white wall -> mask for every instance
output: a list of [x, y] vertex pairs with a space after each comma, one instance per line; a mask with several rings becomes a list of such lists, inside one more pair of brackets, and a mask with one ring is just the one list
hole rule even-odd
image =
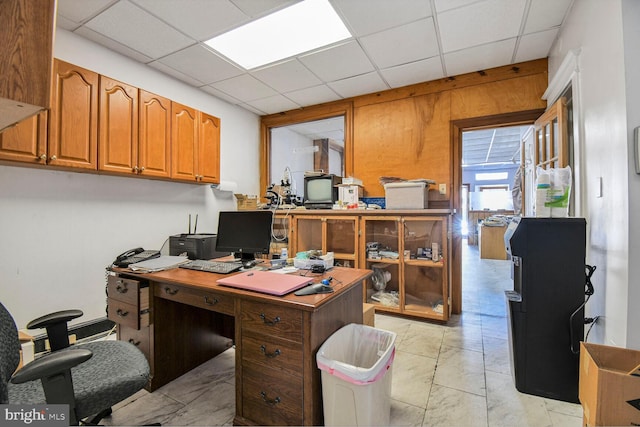
[[[290, 169], [292, 185], [291, 189], [293, 194], [302, 197], [304, 196], [304, 171], [314, 170], [313, 165], [314, 153], [310, 151], [304, 151], [313, 148], [313, 140], [290, 130], [286, 127], [280, 127], [271, 129], [271, 168], [272, 183], [280, 184], [286, 166]], [[296, 149], [301, 150], [296, 153]]]
[[[30, 320], [50, 311], [79, 307], [86, 314], [75, 323], [87, 321], [105, 316], [105, 268], [118, 253], [135, 246], [159, 250], [169, 235], [187, 231], [188, 214], [198, 214], [198, 232], [215, 232], [217, 225], [217, 212], [221, 210], [235, 210], [235, 201], [229, 192], [227, 197], [217, 197], [209, 186], [90, 174], [8, 166], [0, 166], [0, 299], [13, 315], [20, 329]], [[229, 104], [181, 82], [66, 31], [57, 28], [54, 55], [58, 58], [172, 99], [221, 118], [221, 179], [238, 182], [238, 193], [259, 194], [259, 116]]]
[[[638, 25], [638, 6], [627, 0], [581, 0], [575, 2], [568, 18], [551, 52], [549, 60], [549, 79], [552, 80], [562, 61], [571, 49], [580, 49], [579, 59], [580, 112], [579, 123], [582, 158], [584, 170], [583, 197], [588, 227], [587, 263], [598, 267], [593, 278], [595, 293], [587, 306], [587, 316], [602, 316], [589, 337], [589, 341], [620, 346], [640, 347], [640, 339], [637, 335], [638, 314], [632, 313], [631, 295], [638, 295], [637, 262], [638, 230], [630, 208], [638, 203], [637, 178], [630, 175], [629, 136], [630, 125], [627, 120], [628, 103], [638, 105], [637, 87], [634, 99], [629, 99], [626, 83], [637, 81], [637, 56], [635, 60], [636, 69], [628, 68], [625, 77], [625, 39], [633, 33], [632, 28], [623, 28], [623, 3], [626, 27]], [[603, 179], [602, 197], [597, 197], [596, 180], [599, 176]], [[626, 40], [629, 46], [637, 46], [637, 33], [635, 39]], [[636, 247], [630, 250], [630, 243]]]

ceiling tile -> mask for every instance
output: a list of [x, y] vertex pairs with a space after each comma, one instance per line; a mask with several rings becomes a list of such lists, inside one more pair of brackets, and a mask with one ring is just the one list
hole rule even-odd
[[433, 0], [435, 7], [437, 12], [440, 13], [444, 11], [458, 8], [469, 5], [473, 3], [478, 2], [478, 0]]
[[231, 0], [235, 5], [247, 15], [254, 18], [264, 16], [283, 8], [297, 3], [303, 0]]
[[56, 16], [56, 26], [64, 29], [69, 31], [73, 31], [81, 25], [61, 15]]
[[220, 57], [208, 48], [198, 44], [174, 53], [161, 59], [160, 62], [196, 79], [204, 84], [207, 84], [237, 76], [243, 73], [244, 71]]
[[74, 33], [108, 48], [114, 51], [129, 57], [140, 62], [147, 63], [153, 59], [120, 43], [90, 29], [85, 26], [83, 26], [74, 31]]
[[227, 94], [211, 86], [205, 85], [206, 86], [201, 86], [200, 89], [225, 101], [232, 104], [239, 104], [243, 102]]
[[148, 65], [164, 73], [184, 82], [193, 86], [199, 87], [203, 85], [204, 83], [197, 80], [160, 62], [158, 61], [152, 61]]
[[276, 95], [270, 97], [251, 101], [246, 103], [247, 104], [255, 108], [268, 114], [272, 114], [293, 109], [299, 108], [301, 107], [287, 98], [281, 95]]
[[265, 111], [260, 110], [248, 104], [244, 103], [240, 104], [238, 104], [238, 106], [247, 110], [254, 113], [259, 116], [267, 114], [267, 112]]
[[57, 14], [64, 17], [69, 20], [76, 23], [82, 23], [89, 18], [92, 17], [117, 1], [118, 0], [94, 0], [88, 1], [66, 0], [57, 0]]
[[556, 0], [552, 1], [544, 0], [532, 0], [524, 30], [525, 34], [555, 27], [559, 27], [562, 23], [564, 17], [573, 0]]
[[249, 21], [249, 17], [228, 0], [181, 0], [180, 2], [164, 0], [131, 0], [138, 5], [177, 29], [199, 41], [203, 41], [229, 30], [241, 24]]
[[365, 50], [374, 62], [380, 68], [387, 68], [396, 65], [407, 63], [426, 58], [438, 55], [439, 51], [435, 30], [432, 18], [428, 18], [361, 38], [361, 42]]
[[152, 58], [158, 58], [194, 43], [192, 39], [184, 35], [126, 0], [122, 0], [101, 14], [87, 22], [87, 27]]
[[250, 73], [255, 77], [280, 92], [288, 92], [313, 86], [320, 84], [320, 80], [297, 60], [294, 59], [258, 70]]
[[361, 36], [370, 34], [414, 21], [423, 18], [431, 16], [431, 9], [428, 1], [421, 0], [331, 0], [332, 4], [354, 36]]
[[379, 71], [392, 88], [396, 88], [422, 82], [434, 80], [444, 77], [442, 63], [439, 55], [431, 58], [381, 70]]
[[314, 105], [338, 100], [343, 98], [337, 94], [332, 89], [325, 85], [319, 85], [309, 88], [285, 93], [286, 96], [293, 101], [303, 106]]
[[274, 90], [249, 74], [244, 74], [236, 77], [211, 84], [210, 86], [222, 91], [227, 94], [241, 101], [245, 102], [272, 96], [276, 94]]
[[515, 62], [522, 62], [539, 58], [548, 57], [551, 47], [557, 36], [559, 29], [554, 29], [527, 35], [521, 37], [518, 46], [515, 58]]
[[518, 35], [527, 0], [487, 0], [438, 14], [438, 24], [440, 32], [443, 52], [446, 53], [491, 42], [507, 39]]
[[516, 39], [512, 39], [462, 50], [444, 55], [444, 59], [447, 76], [452, 76], [509, 64], [513, 55]]
[[375, 69], [360, 46], [355, 40], [317, 52], [299, 57], [302, 63], [321, 79], [326, 82], [337, 80], [369, 72]]
[[381, 79], [377, 72], [374, 72], [334, 82], [328, 83], [329, 86], [340, 95], [345, 98], [355, 96], [361, 94], [367, 94], [389, 89], [385, 82]]

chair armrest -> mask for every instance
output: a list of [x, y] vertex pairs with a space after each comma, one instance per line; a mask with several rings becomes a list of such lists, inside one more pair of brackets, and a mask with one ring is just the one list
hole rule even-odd
[[67, 310], [50, 313], [33, 320], [27, 324], [27, 329], [32, 329], [45, 328], [49, 326], [64, 322], [67, 322], [83, 315], [83, 312], [80, 310], [74, 309], [76, 310]]
[[66, 371], [92, 357], [92, 352], [87, 349], [72, 349], [67, 351], [51, 353], [33, 361], [22, 368], [13, 375], [11, 379], [12, 383], [17, 384], [40, 379]]
[[28, 329], [46, 328], [51, 350], [54, 351], [69, 347], [68, 329], [67, 322], [83, 315], [83, 311], [75, 309], [76, 310], [67, 310], [51, 313], [33, 320], [26, 325]]

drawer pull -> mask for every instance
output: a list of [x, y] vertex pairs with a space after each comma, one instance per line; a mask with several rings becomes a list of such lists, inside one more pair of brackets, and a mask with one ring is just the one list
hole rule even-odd
[[211, 306], [216, 304], [219, 302], [217, 298], [211, 298], [208, 296], [204, 296], [205, 305], [206, 304]]
[[116, 312], [117, 315], [121, 317], [125, 317], [130, 313], [127, 311], [123, 311], [122, 309], [118, 309]]
[[128, 289], [125, 284], [125, 286], [123, 286], [123, 282], [121, 281], [119, 281], [117, 282], [116, 291], [119, 293], [123, 294], [128, 292]]
[[128, 340], [128, 342], [136, 346], [139, 346], [141, 343], [141, 341], [136, 341], [132, 338]]
[[261, 345], [260, 350], [266, 357], [270, 358], [274, 358], [280, 355], [281, 353], [280, 349], [276, 349], [273, 353], [267, 353], [265, 345]]
[[277, 316], [272, 320], [267, 320], [265, 314], [261, 312], [260, 316], [265, 324], [271, 326], [273, 326], [280, 322], [281, 318]]
[[264, 402], [271, 406], [274, 406], [282, 401], [281, 400], [278, 396], [274, 399], [268, 399], [266, 396], [266, 392], [262, 391], [260, 393], [262, 398]]
[[169, 294], [170, 295], [176, 295], [178, 293], [178, 289], [172, 289], [169, 287], [165, 287], [164, 289], [165, 293]]

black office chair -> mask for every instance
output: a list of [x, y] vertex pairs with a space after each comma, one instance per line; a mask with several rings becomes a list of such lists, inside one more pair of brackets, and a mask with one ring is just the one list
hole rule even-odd
[[146, 385], [149, 378], [149, 365], [141, 351], [130, 343], [119, 341], [98, 341], [84, 344], [69, 346], [67, 331], [67, 321], [82, 315], [81, 310], [69, 310], [50, 314], [30, 322], [29, 328], [45, 327], [49, 336], [52, 352], [38, 358], [14, 373], [19, 363], [20, 344], [16, 324], [4, 305], [0, 302], [0, 404], [69, 404], [70, 425], [85, 424], [97, 424], [101, 418], [110, 414], [112, 406], [135, 393]]

